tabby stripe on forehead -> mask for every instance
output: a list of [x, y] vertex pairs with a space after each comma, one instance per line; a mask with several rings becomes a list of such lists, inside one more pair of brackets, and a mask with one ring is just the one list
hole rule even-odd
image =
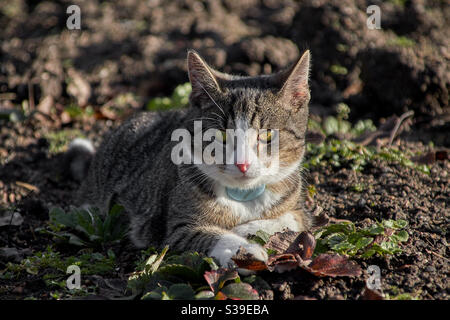
[[259, 105], [256, 105], [250, 120], [250, 125], [254, 126], [255, 125], [254, 121], [255, 123], [255, 119], [257, 115], [260, 110]]

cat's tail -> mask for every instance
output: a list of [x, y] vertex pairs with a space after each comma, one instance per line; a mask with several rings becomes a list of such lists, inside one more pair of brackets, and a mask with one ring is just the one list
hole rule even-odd
[[69, 171], [72, 178], [80, 182], [87, 176], [89, 167], [95, 153], [95, 149], [91, 141], [86, 139], [80, 138], [75, 138], [69, 145], [68, 151], [65, 153], [67, 167]]

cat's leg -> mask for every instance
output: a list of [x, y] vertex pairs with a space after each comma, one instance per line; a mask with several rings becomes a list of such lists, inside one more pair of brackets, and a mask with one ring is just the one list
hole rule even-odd
[[234, 264], [231, 258], [236, 254], [240, 247], [242, 247], [261, 261], [266, 261], [268, 258], [266, 251], [263, 247], [257, 244], [249, 243], [245, 238], [227, 230], [216, 226], [195, 226], [189, 225], [173, 231], [166, 242], [173, 248], [182, 251], [200, 251], [204, 252], [209, 256], [216, 258], [221, 266], [226, 267]]
[[274, 219], [267, 219], [255, 220], [245, 223], [239, 225], [232, 229], [233, 232], [243, 237], [246, 237], [250, 234], [254, 234], [260, 230], [267, 232], [269, 234], [273, 234], [277, 232], [280, 232], [287, 228], [292, 231], [300, 232], [306, 230], [307, 228], [303, 222], [300, 213], [296, 211], [291, 211], [293, 212], [288, 212]]

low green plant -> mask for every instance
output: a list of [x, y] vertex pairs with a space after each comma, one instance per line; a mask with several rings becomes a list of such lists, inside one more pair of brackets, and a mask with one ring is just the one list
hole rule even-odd
[[91, 249], [86, 249], [82, 251], [76, 256], [61, 257], [61, 253], [54, 250], [52, 246], [47, 246], [46, 250], [37, 252], [31, 256], [22, 260], [19, 264], [8, 263], [4, 273], [8, 272], [16, 276], [23, 272], [30, 274], [36, 275], [45, 270], [46, 273], [44, 279], [48, 285], [49, 284], [58, 281], [67, 276], [66, 274], [67, 268], [71, 265], [75, 265], [79, 266], [82, 274], [89, 275], [95, 274], [98, 275], [110, 273], [114, 271], [115, 263], [115, 255], [112, 250], [108, 250], [107, 255], [95, 252]]
[[236, 271], [225, 269], [219, 269], [213, 258], [207, 257], [195, 252], [178, 254], [167, 255], [168, 247], [165, 247], [160, 254], [155, 253], [150, 256], [142, 267], [142, 269], [137, 271], [130, 276], [128, 283], [128, 287], [132, 290], [133, 296], [141, 295], [141, 299], [148, 300], [205, 299], [218, 299], [235, 298], [246, 299], [257, 298], [257, 293], [252, 289], [250, 284], [241, 281]]
[[333, 73], [339, 75], [347, 75], [348, 73], [348, 72], [347, 68], [343, 66], [338, 64], [333, 64], [335, 65], [331, 65], [330, 70]]
[[88, 247], [97, 247], [120, 242], [125, 236], [128, 229], [127, 225], [122, 223], [123, 211], [123, 207], [118, 205], [114, 205], [106, 216], [102, 216], [99, 209], [95, 208], [78, 208], [72, 207], [70, 211], [66, 213], [63, 209], [56, 207], [51, 209], [49, 213], [50, 219], [49, 228], [37, 229], [44, 233], [50, 234], [62, 240], [74, 245]]
[[353, 170], [360, 171], [371, 161], [380, 160], [390, 163], [396, 163], [402, 166], [416, 169], [424, 173], [429, 174], [430, 170], [429, 166], [424, 164], [417, 164], [411, 161], [409, 154], [394, 147], [384, 147], [379, 150], [373, 146], [363, 146], [347, 140], [330, 139], [319, 144], [306, 143], [307, 155], [304, 164], [305, 168], [319, 167], [323, 167], [331, 165], [335, 167], [349, 167]]
[[347, 140], [341, 140], [333, 139], [331, 140], [325, 141], [318, 144], [307, 143], [306, 147], [307, 149], [307, 157], [304, 163], [305, 168], [325, 166], [331, 165], [335, 167], [349, 166], [352, 170], [361, 171], [370, 160], [374, 157], [375, 149], [361, 146]]
[[55, 154], [59, 153], [64, 152], [67, 146], [69, 145], [70, 141], [78, 137], [81, 138], [85, 138], [80, 131], [76, 129], [64, 129], [66, 130], [61, 130], [54, 132], [48, 132], [45, 136], [49, 143], [49, 150], [50, 154]]
[[391, 286], [389, 292], [390, 290], [390, 293], [386, 293], [385, 296], [385, 300], [420, 300], [420, 294], [422, 291], [420, 290], [414, 293], [406, 293], [402, 290], [396, 286]]
[[72, 119], [75, 119], [85, 117], [90, 117], [94, 116], [95, 112], [92, 106], [88, 106], [85, 108], [83, 108], [78, 105], [74, 103], [72, 103], [65, 107], [64, 109]]
[[389, 40], [388, 39], [388, 44], [393, 46], [404, 47], [404, 48], [413, 47], [417, 44], [416, 43], [413, 39], [411, 39], [405, 36], [395, 36], [395, 37]]
[[384, 220], [365, 228], [357, 228], [353, 223], [349, 222], [329, 225], [322, 228], [315, 232], [315, 236], [317, 243], [315, 255], [329, 251], [331, 251], [349, 256], [354, 256], [362, 258], [369, 258], [375, 255], [383, 256], [392, 255], [402, 252], [400, 243], [408, 241], [409, 236], [406, 230], [402, 230], [409, 224], [404, 220]]
[[147, 110], [152, 111], [161, 111], [170, 109], [174, 109], [181, 108], [185, 106], [189, 103], [189, 95], [192, 89], [190, 83], [186, 83], [177, 86], [170, 97], [157, 97], [150, 100], [147, 104]]
[[315, 131], [319, 131], [326, 136], [338, 133], [339, 134], [349, 134], [354, 137], [356, 137], [366, 132], [371, 132], [377, 130], [371, 119], [366, 119], [357, 121], [353, 126], [348, 120], [350, 112], [350, 108], [344, 103], [340, 103], [337, 107], [337, 112], [336, 116], [328, 116], [321, 122], [310, 119], [308, 125], [308, 129]]

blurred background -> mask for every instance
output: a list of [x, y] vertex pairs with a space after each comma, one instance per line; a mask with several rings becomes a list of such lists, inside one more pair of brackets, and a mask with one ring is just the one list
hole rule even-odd
[[[448, 0], [340, 0], [336, 1], [252, 0], [119, 0], [115, 1], [83, 0], [52, 1], [0, 0], [0, 299], [64, 299], [76, 296], [105, 299], [123, 297], [129, 275], [146, 261], [145, 254], [129, 244], [124, 236], [109, 237], [116, 224], [108, 223], [111, 229], [96, 234], [97, 226], [82, 225], [90, 232], [80, 232], [80, 224], [67, 224], [67, 215], [78, 211], [70, 209], [79, 186], [68, 174], [65, 152], [71, 140], [77, 137], [88, 138], [98, 147], [105, 132], [117, 126], [132, 113], [141, 110], [166, 110], [185, 106], [190, 92], [186, 67], [187, 49], [195, 49], [214, 67], [223, 72], [253, 76], [277, 71], [294, 62], [304, 50], [310, 49], [312, 55], [310, 115], [304, 164], [305, 207], [312, 212], [320, 208], [336, 222], [354, 223], [359, 231], [381, 221], [392, 229], [392, 218], [408, 226], [401, 236], [389, 241], [377, 235], [379, 251], [371, 250], [371, 260], [356, 259], [362, 268], [377, 264], [383, 270], [382, 289], [393, 299], [448, 299], [448, 225], [450, 154], [449, 62], [450, 58], [450, 6]], [[320, 299], [361, 299], [366, 277], [320, 280], [312, 276], [287, 278], [282, 274], [265, 277], [268, 285], [257, 290], [266, 299], [291, 299], [304, 296]], [[76, 261], [83, 268], [83, 289], [75, 294], [66, 288], [66, 267]], [[369, 5], [380, 6], [380, 30], [367, 27]], [[66, 13], [71, 4], [80, 7], [80, 30], [69, 30], [67, 23], [74, 12]], [[346, 251], [349, 247], [346, 235], [337, 246]]]
[[[100, 117], [113, 118], [128, 108], [145, 108], [154, 97], [170, 95], [175, 86], [187, 82], [185, 57], [188, 48], [199, 51], [211, 65], [224, 72], [246, 75], [255, 75], [273, 72], [289, 65], [308, 47], [312, 53], [311, 89], [312, 93], [311, 108], [313, 113], [323, 115], [334, 113], [337, 105], [343, 102], [350, 107], [350, 119], [371, 118], [376, 124], [381, 118], [414, 110], [414, 132], [413, 137], [448, 145], [449, 113], [450, 6], [447, 0], [393, 0], [387, 1], [343, 0], [337, 1], [217, 0], [205, 1], [191, 0], [169, 1], [160, 0], [78, 1], [44, 1], [2, 0], [0, 4], [0, 110], [2, 118], [20, 118], [34, 111], [42, 117], [69, 123], [75, 115], [85, 112], [97, 113], [103, 107]], [[68, 30], [66, 22], [70, 15], [65, 10], [74, 3], [81, 8], [81, 30]], [[367, 6], [377, 4], [381, 10], [381, 30], [367, 28]]]

